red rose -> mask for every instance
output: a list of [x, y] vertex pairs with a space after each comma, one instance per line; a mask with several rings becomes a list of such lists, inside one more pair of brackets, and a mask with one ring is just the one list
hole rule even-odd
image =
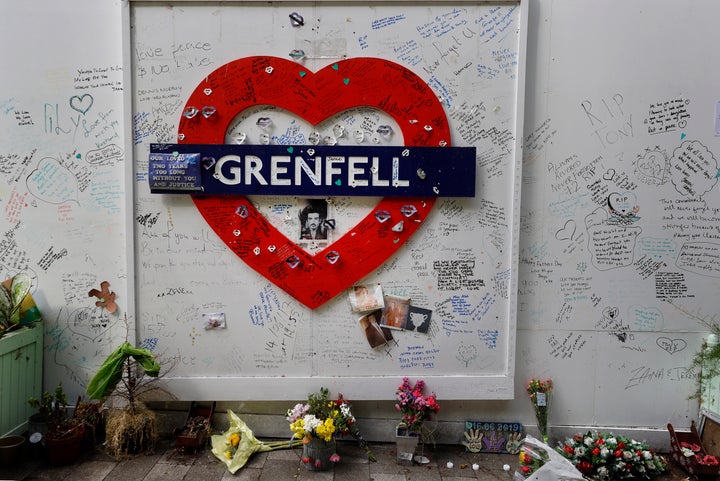
[[623, 456], [623, 453], [621, 449], [618, 449], [614, 452], [614, 456], [617, 458], [619, 458]]
[[604, 439], [600, 438], [595, 441], [595, 444], [599, 446], [605, 444], [605, 443]]
[[579, 471], [584, 474], [588, 474], [592, 472], [593, 468], [592, 464], [590, 462], [582, 460], [577, 466]]
[[531, 469], [529, 466], [522, 466], [521, 470], [523, 474], [527, 474], [531, 473], [532, 470]]
[[619, 442], [617, 445], [618, 448], [620, 449], [624, 449], [626, 446], [627, 445], [623, 442]]
[[583, 436], [579, 434], [575, 434], [573, 437], [574, 441], [579, 443], [583, 442]]
[[593, 456], [598, 456], [600, 454], [601, 450], [597, 447], [595, 447], [591, 452]]
[[563, 449], [566, 453], [571, 455], [574, 454], [574, 449], [573, 447], [566, 444], [565, 444]]

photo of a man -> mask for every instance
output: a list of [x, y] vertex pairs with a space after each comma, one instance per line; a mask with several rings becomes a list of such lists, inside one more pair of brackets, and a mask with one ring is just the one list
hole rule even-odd
[[305, 207], [299, 211], [299, 216], [301, 228], [299, 239], [304, 240], [328, 240], [328, 235], [327, 224], [326, 224], [328, 208], [327, 201], [320, 199], [309, 199]]

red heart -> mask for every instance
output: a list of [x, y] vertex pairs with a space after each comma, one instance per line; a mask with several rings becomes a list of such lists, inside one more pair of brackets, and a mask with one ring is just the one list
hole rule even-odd
[[[342, 60], [313, 74], [298, 63], [280, 58], [259, 56], [237, 59], [215, 70], [196, 87], [185, 107], [206, 108], [207, 115], [183, 116], [179, 122], [179, 143], [222, 144], [231, 121], [242, 111], [255, 105], [273, 105], [287, 110], [314, 124], [353, 107], [375, 107], [392, 116], [401, 129], [406, 146], [450, 145], [450, 131], [445, 113], [436, 95], [422, 79], [401, 65], [383, 59], [361, 58]], [[357, 225], [322, 251], [312, 256], [282, 234], [263, 217], [244, 196], [196, 196], [192, 197], [198, 210], [224, 243], [250, 266], [303, 304], [314, 309], [357, 282], [390, 258], [420, 226], [433, 206], [435, 198], [385, 198]], [[404, 205], [413, 205], [418, 211], [407, 218], [400, 210]], [[392, 218], [381, 223], [374, 214], [380, 210], [389, 212]], [[394, 232], [390, 228], [401, 220], [405, 220], [403, 232]], [[295, 255], [301, 262], [294, 268], [286, 260]], [[339, 253], [339, 259], [332, 264], [326, 256], [330, 253]], [[247, 216], [237, 215], [239, 208]]]

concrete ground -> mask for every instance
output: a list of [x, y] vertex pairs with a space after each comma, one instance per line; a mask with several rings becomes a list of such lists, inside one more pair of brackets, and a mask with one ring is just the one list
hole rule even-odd
[[[258, 481], [429, 481], [470, 481], [474, 480], [495, 481], [512, 481], [511, 475], [518, 466], [517, 456], [504, 454], [477, 454], [465, 452], [464, 447], [456, 445], [439, 445], [434, 448], [427, 447], [424, 453], [430, 460], [429, 464], [406, 466], [397, 464], [395, 443], [371, 443], [371, 447], [377, 458], [377, 463], [369, 462], [364, 451], [351, 441], [338, 443], [338, 452], [343, 459], [329, 471], [310, 471], [300, 460], [300, 449], [255, 454], [243, 468], [233, 475], [211, 453], [209, 447], [192, 454], [176, 450], [170, 439], [159, 441], [155, 454], [124, 460], [117, 460], [106, 455], [101, 448], [86, 453], [72, 465], [60, 467], [50, 466], [28, 449], [13, 467], [0, 467], [0, 480], [29, 481]], [[654, 479], [661, 481], [684, 481], [688, 475], [671, 462], [668, 473]], [[506, 463], [512, 468], [508, 474], [502, 469]], [[477, 464], [480, 468], [473, 471], [473, 464]]]

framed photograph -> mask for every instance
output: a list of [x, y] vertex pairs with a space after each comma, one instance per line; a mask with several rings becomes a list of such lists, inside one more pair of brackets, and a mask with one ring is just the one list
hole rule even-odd
[[325, 247], [332, 241], [335, 225], [335, 221], [330, 216], [330, 210], [327, 200], [323, 199], [307, 199], [299, 204], [298, 216], [299, 222], [299, 229], [297, 233], [297, 244], [314, 244]]
[[374, 284], [370, 285], [358, 285], [351, 287], [349, 297], [353, 311], [358, 312], [367, 312], [383, 308], [385, 306], [381, 284]]
[[393, 336], [391, 330], [380, 326], [379, 323], [382, 311], [378, 309], [365, 315], [359, 319], [359, 324], [365, 335], [369, 344], [373, 348], [375, 348], [386, 345], [389, 341], [393, 340]]
[[427, 334], [431, 320], [432, 314], [431, 310], [411, 305], [409, 308], [409, 313], [407, 322], [405, 326], [406, 330], [414, 331]]
[[405, 329], [408, 319], [410, 304], [410, 298], [391, 295], [385, 295], [384, 300], [385, 306], [382, 312], [382, 316], [380, 322], [381, 325], [390, 329], [396, 329], [400, 330]]

